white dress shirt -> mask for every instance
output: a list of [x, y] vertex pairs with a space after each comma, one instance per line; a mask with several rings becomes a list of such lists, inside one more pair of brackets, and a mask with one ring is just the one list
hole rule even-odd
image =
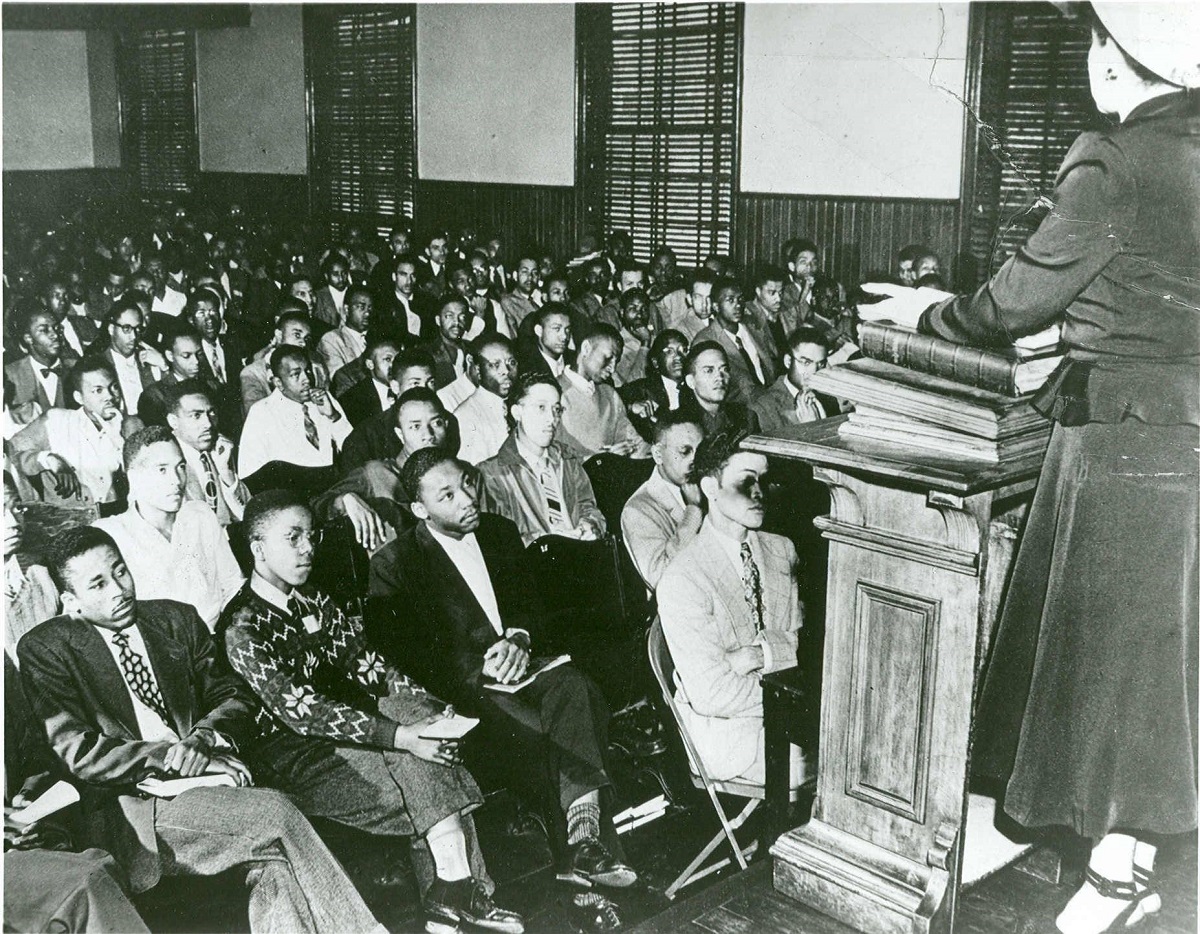
[[307, 410], [317, 430], [318, 444], [315, 448], [307, 439], [304, 424], [304, 406], [284, 396], [277, 387], [272, 393], [251, 406], [244, 424], [238, 462], [238, 474], [243, 478], [249, 477], [270, 461], [280, 461], [304, 467], [330, 467], [333, 463], [335, 450], [343, 445], [352, 428], [339, 404], [331, 398], [332, 405], [339, 419], [333, 420], [324, 415], [314, 403], [307, 403]]
[[[218, 487], [218, 492], [235, 521], [241, 521], [244, 513], [244, 504], [238, 494], [240, 482], [236, 482], [232, 485], [226, 485], [214, 461], [213, 465]], [[202, 491], [207, 481], [207, 473], [201, 459], [201, 452], [180, 440], [179, 445], [189, 471], [197, 480]]]
[[395, 292], [396, 298], [404, 308], [405, 312], [407, 328], [410, 333], [415, 336], [421, 336], [421, 320], [419, 316], [413, 312], [410, 298], [401, 293]]
[[71, 320], [71, 315], [67, 315], [61, 323], [61, 327], [64, 338], [71, 349], [81, 357], [84, 353], [84, 348], [81, 340]]
[[[94, 626], [112, 655], [131, 701], [142, 741], [156, 741], [177, 742], [181, 739], [176, 732], [164, 722], [162, 718], [141, 700], [126, 681], [120, 661], [120, 649], [114, 641], [115, 631], [98, 626]], [[130, 650], [142, 656], [151, 681], [161, 690], [142, 636], [136, 623], [121, 631], [129, 637], [128, 643]]]
[[457, 569], [484, 611], [499, 638], [505, 634], [494, 589], [485, 560], [475, 535], [469, 534], [458, 540], [437, 531], [429, 522], [425, 524], [436, 542], [441, 546]]
[[339, 321], [344, 313], [345, 298], [347, 289], [339, 290], [335, 289], [331, 284], [328, 288], [339, 316]]
[[185, 501], [176, 516], [169, 541], [143, 518], [134, 503], [125, 513], [97, 520], [93, 525], [109, 533], [117, 544], [133, 577], [139, 599], [171, 599], [192, 604], [210, 631], [214, 629], [221, 611], [243, 584], [244, 578], [222, 527], [206, 504], [196, 501]]
[[[736, 540], [721, 533], [714, 527], [715, 539], [729, 558], [739, 579], [743, 578], [743, 562], [741, 554], [742, 541]], [[760, 578], [763, 572], [763, 561], [756, 530], [746, 530], [745, 541], [749, 543], [752, 558], [759, 570]], [[749, 644], [763, 648], [765, 669], [770, 670], [773, 663], [770, 646], [765, 638], [760, 634]], [[747, 614], [751, 612], [747, 604]], [[766, 589], [763, 585], [764, 599]]]
[[152, 301], [151, 311], [168, 315], [174, 317], [178, 317], [186, 307], [187, 301], [186, 295], [168, 286], [164, 289], [164, 294], [161, 299], [155, 296]]
[[666, 394], [668, 399], [668, 406], [671, 411], [678, 409], [680, 404], [679, 388], [679, 384], [674, 380], [664, 376], [660, 376]]
[[566, 369], [565, 358], [560, 357], [556, 360], [548, 355], [539, 347], [539, 351], [550, 367], [552, 374], [556, 379], [561, 377]]
[[[55, 405], [60, 381], [59, 376], [49, 368], [44, 366], [30, 356], [29, 362], [33, 370], [35, 378], [44, 390], [51, 406]], [[61, 360], [55, 365], [62, 366]]]
[[481, 386], [453, 411], [459, 425], [461, 442], [459, 458], [475, 465], [497, 454], [509, 433], [506, 417], [506, 403], [502, 398]]
[[111, 355], [123, 398], [126, 412], [130, 414], [136, 414], [141, 393], [144, 389], [140, 367], [137, 357], [137, 351], [130, 357], [125, 357], [114, 351]]
[[213, 372], [219, 381], [223, 383], [227, 381], [229, 377], [224, 350], [219, 343], [202, 340], [202, 348]]
[[757, 379], [760, 385], [765, 385], [766, 381], [759, 349], [745, 324], [740, 322], [736, 334], [736, 338], [745, 349], [753, 364]]

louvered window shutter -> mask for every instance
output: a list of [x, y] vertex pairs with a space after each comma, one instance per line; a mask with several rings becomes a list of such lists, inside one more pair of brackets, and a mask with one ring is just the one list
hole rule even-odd
[[586, 109], [584, 184], [606, 230], [625, 229], [632, 234], [635, 256], [644, 263], [662, 243], [673, 249], [682, 265], [698, 265], [708, 253], [730, 253], [734, 180], [736, 172], [742, 16], [740, 3], [649, 4], [614, 3], [595, 12], [581, 50], [593, 67], [584, 66]]
[[317, 5], [305, 8], [305, 34], [313, 96], [313, 140], [311, 169], [315, 210], [327, 214], [335, 225], [353, 215], [383, 230], [391, 227], [397, 217], [412, 218], [416, 171], [415, 122], [415, 5], [348, 7]]
[[1081, 133], [1110, 125], [1096, 110], [1089, 89], [1086, 60], [1091, 38], [1086, 25], [1064, 18], [1049, 2], [982, 3], [986, 34], [980, 80], [979, 118], [994, 131], [994, 138], [985, 130], [977, 152], [969, 248], [989, 276], [1025, 242], [1049, 211], [1056, 175], [1067, 152]]
[[187, 192], [193, 188], [199, 169], [195, 84], [195, 48], [193, 31], [184, 29], [154, 29], [123, 35], [121, 39], [120, 78], [122, 141], [125, 167], [132, 172], [139, 187], [147, 193]]

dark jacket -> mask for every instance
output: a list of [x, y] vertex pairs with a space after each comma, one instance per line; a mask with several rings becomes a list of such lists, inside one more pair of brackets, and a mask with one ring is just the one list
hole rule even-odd
[[[154, 770], [161, 770], [170, 742], [142, 740], [128, 687], [105, 642], [92, 626], [72, 617], [58, 616], [38, 626], [21, 639], [18, 646], [21, 677], [35, 715], [44, 723], [51, 746], [81, 792], [92, 843], [108, 850], [127, 870], [134, 893], [156, 885], [161, 872], [154, 823], [155, 800], [139, 797], [133, 787]], [[236, 747], [254, 737], [256, 704], [240, 681], [217, 670], [213, 638], [192, 606], [166, 600], [137, 602], [137, 622], [174, 730], [182, 738], [202, 729], [219, 733]]]
[[[377, 552], [371, 559], [368, 603], [365, 617], [368, 639], [392, 664], [413, 675], [433, 693], [469, 708], [481, 685], [484, 652], [500, 638], [464, 579], [423, 522]], [[489, 571], [504, 628], [526, 629], [536, 646], [542, 611], [519, 532], [514, 524], [503, 517], [484, 513], [475, 534]]]
[[375, 387], [373, 377], [356, 383], [342, 395], [338, 399], [352, 425], [357, 426], [362, 424], [373, 416], [380, 414], [383, 410], [379, 395]]
[[1152, 425], [1200, 425], [1200, 280], [1200, 96], [1181, 91], [1149, 100], [1134, 109], [1120, 126], [1106, 132], [1082, 134], [1067, 155], [1057, 180], [1053, 208], [1024, 246], [973, 296], [958, 296], [925, 312], [920, 330], [963, 343], [982, 345], [1010, 344], [1014, 338], [1036, 332], [1061, 319], [1068, 356], [1035, 401], [1041, 411], [1066, 424], [1111, 423], [1133, 418]]
[[342, 472], [348, 472], [372, 460], [392, 460], [401, 452], [403, 445], [395, 430], [397, 416], [394, 406], [387, 410], [370, 416], [355, 426], [342, 448], [339, 464]]

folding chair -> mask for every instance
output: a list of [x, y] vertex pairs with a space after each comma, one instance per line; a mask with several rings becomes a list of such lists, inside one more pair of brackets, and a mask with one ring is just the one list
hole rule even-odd
[[[665, 891], [666, 898], [673, 900], [678, 891], [689, 884], [712, 874], [736, 861], [740, 869], [747, 869], [747, 860], [758, 850], [758, 840], [743, 848], [734, 835], [765, 798], [765, 789], [758, 785], [734, 781], [715, 780], [710, 778], [688, 732], [674, 699], [674, 664], [662, 630], [661, 621], [655, 617], [647, 637], [649, 659], [666, 704], [675, 720], [691, 767], [693, 784], [706, 792], [721, 824], [721, 829]], [[727, 816], [717, 796], [718, 792], [749, 799], [740, 813], [732, 819]], [[699, 868], [721, 844], [726, 839], [733, 850], [733, 858], [723, 858], [705, 868]]]

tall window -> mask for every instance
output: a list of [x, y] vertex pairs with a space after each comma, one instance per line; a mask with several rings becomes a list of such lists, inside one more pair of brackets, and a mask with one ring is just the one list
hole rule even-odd
[[964, 207], [971, 209], [963, 228], [970, 241], [965, 246], [981, 265], [985, 278], [1022, 245], [1048, 212], [1056, 175], [1067, 152], [1081, 132], [1105, 127], [1090, 95], [1086, 65], [1090, 36], [1085, 25], [1062, 16], [1048, 1], [972, 5], [973, 52], [982, 57], [977, 72], [979, 121], [972, 122], [976, 145], [968, 155], [969, 176]]
[[581, 174], [585, 203], [593, 226], [630, 231], [636, 257], [645, 262], [655, 248], [665, 243], [675, 251], [682, 265], [696, 265], [709, 253], [730, 253], [737, 151], [742, 14], [740, 3], [691, 3], [669, 4], [616, 3], [580, 5], [579, 51], [584, 92]]
[[123, 35], [120, 46], [120, 91], [123, 165], [134, 173], [137, 184], [146, 192], [187, 192], [194, 185], [199, 169], [199, 151], [196, 110], [194, 32], [189, 29], [149, 29]]
[[353, 215], [384, 229], [399, 216], [412, 218], [416, 172], [415, 118], [415, 6], [410, 4], [363, 7], [304, 6], [306, 59], [312, 95], [311, 178], [314, 210], [328, 214], [334, 223]]

